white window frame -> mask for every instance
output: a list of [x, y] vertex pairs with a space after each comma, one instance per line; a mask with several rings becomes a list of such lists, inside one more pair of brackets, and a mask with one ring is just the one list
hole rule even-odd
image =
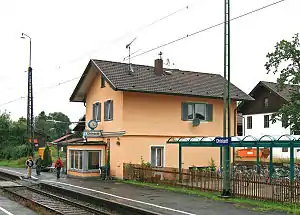
[[[100, 107], [101, 107], [101, 106], [102, 106], [101, 101], [94, 101], [93, 105], [92, 106], [92, 119], [94, 119], [94, 115], [93, 117], [94, 112], [93, 109], [95, 104], [100, 103], [100, 106], [99, 105], [98, 108]], [[98, 117], [98, 111], [96, 114], [95, 119], [98, 123], [99, 122], [101, 121], [101, 115], [102, 117], [101, 110], [101, 108], [100, 109], [100, 110], [99, 109], [97, 110], [100, 111], [100, 115], [100, 119], [96, 118]]]
[[[157, 166], [157, 159], [156, 159], [156, 163], [155, 167], [165, 167], [166, 161], [166, 149], [165, 145], [150, 145], [150, 163], [152, 167], [152, 161], [151, 163], [152, 159], [152, 149], [153, 147], [157, 147], [162, 148], [162, 152], [163, 154], [162, 153], [163, 158], [162, 162], [162, 166]], [[157, 150], [156, 152], [156, 156], [157, 158]]]
[[201, 118], [201, 122], [207, 122], [206, 114], [207, 110], [206, 111], [207, 107], [205, 106], [209, 103], [203, 102], [185, 102], [189, 105], [192, 105], [192, 109], [193, 119], [188, 119], [190, 118], [186, 119], [189, 121], [193, 121], [195, 119], [196, 111], [195, 113], [196, 107], [195, 109], [196, 104], [203, 105], [204, 105], [204, 114], [205, 118], [203, 121]]
[[102, 164], [103, 150], [102, 149], [98, 150], [99, 149], [95, 150], [91, 150], [87, 149], [86, 152], [87, 150], [87, 157], [88, 155], [87, 162], [87, 169], [88, 171], [95, 170], [97, 169], [89, 169], [89, 162], [88, 164], [89, 160], [89, 152], [99, 152], [99, 167], [103, 165]]
[[[111, 103], [108, 103], [109, 105], [107, 109], [108, 113], [107, 114], [108, 118], [105, 120], [104, 118], [104, 121], [108, 122], [109, 121], [113, 121], [113, 119], [108, 115], [110, 115], [110, 111], [109, 111], [111, 107], [110, 104]], [[110, 99], [106, 99], [103, 103], [103, 108], [104, 112], [103, 117], [105, 116], [105, 102], [112, 101], [114, 100], [111, 98]], [[111, 111], [114, 112], [114, 110]]]
[[[84, 171], [83, 170], [83, 163], [84, 155], [83, 151], [85, 150], [79, 149], [69, 149], [68, 152], [69, 150], [68, 154], [70, 155], [69, 165], [68, 165], [70, 170]], [[76, 168], [75, 162], [76, 158], [75, 154], [76, 152], [80, 152], [81, 154], [81, 158], [80, 160], [80, 156], [78, 156], [78, 166], [81, 160], [81, 168], [82, 169]], [[74, 152], [74, 157], [73, 159], [74, 167], [71, 166], [72, 162], [71, 159], [72, 161], [72, 154], [70, 153]]]

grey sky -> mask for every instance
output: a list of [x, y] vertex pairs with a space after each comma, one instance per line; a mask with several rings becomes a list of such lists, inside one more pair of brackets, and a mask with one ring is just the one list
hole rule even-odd
[[[69, 98], [79, 79], [71, 81], [58, 87], [52, 87], [67, 80], [81, 76], [90, 58], [117, 61], [122, 61], [129, 51], [124, 46], [135, 37], [138, 37], [132, 46], [132, 52], [141, 49], [138, 53], [148, 49], [209, 26], [224, 21], [224, 0], [154, 0], [150, 1], [130, 0], [125, 1], [119, 0], [106, 1], [102, 0], [56, 0], [50, 1], [30, 0], [26, 1], [18, 0], [1, 0], [0, 5], [0, 24], [1, 28], [0, 41], [0, 91], [0, 104], [19, 98], [27, 95], [27, 73], [23, 72], [28, 68], [29, 41], [20, 39], [22, 31], [32, 37], [32, 55], [34, 102], [34, 115], [43, 110], [48, 112], [60, 111], [66, 113], [74, 122], [86, 112], [83, 104], [69, 102]], [[300, 31], [300, 25], [299, 0], [287, 0], [282, 3], [253, 14], [231, 22], [231, 72], [232, 82], [241, 89], [248, 93], [260, 80], [276, 81], [276, 77], [272, 75], [267, 75], [264, 66], [266, 59], [266, 54], [272, 50], [276, 42], [282, 39], [291, 39], [294, 34]], [[169, 58], [176, 68], [204, 72], [223, 74], [223, 25], [192, 37], [133, 59], [133, 63], [153, 65], [159, 51], [163, 51], [163, 59]], [[271, 3], [277, 0], [231, 0], [231, 18]], [[1, 111], [8, 110], [14, 119], [26, 115], [26, 99], [20, 99], [15, 102], [0, 106]], [[176, 14], [150, 27], [140, 29], [154, 21], [188, 5], [189, 9], [183, 9]]]

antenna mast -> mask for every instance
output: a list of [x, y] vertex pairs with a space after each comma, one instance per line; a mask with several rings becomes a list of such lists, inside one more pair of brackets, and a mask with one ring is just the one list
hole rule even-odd
[[131, 61], [130, 63], [131, 55], [131, 44], [136, 40], [136, 36], [130, 43], [126, 45], [126, 49], [130, 50], [129, 51], [128, 59], [129, 61], [129, 71], [131, 71]]

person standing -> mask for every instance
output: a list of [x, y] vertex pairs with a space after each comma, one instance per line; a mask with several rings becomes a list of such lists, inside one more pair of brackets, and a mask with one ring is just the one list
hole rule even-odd
[[31, 157], [30, 155], [26, 161], [27, 170], [28, 174], [28, 178], [31, 178], [32, 170], [32, 166], [33, 168], [34, 163], [32, 159], [32, 155]]
[[35, 163], [36, 167], [36, 174], [39, 175], [40, 175], [42, 162], [41, 155], [39, 155], [39, 156]]
[[58, 157], [55, 163], [55, 167], [57, 170], [57, 179], [61, 178], [60, 177], [60, 171], [63, 166], [63, 163], [61, 159], [59, 158], [61, 157]]

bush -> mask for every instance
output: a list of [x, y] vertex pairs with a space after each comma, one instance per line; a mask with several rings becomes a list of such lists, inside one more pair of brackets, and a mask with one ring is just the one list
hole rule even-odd
[[31, 150], [31, 148], [28, 144], [25, 144], [21, 145], [11, 146], [4, 148], [4, 149], [0, 151], [0, 159], [11, 160], [15, 160], [23, 157], [27, 157], [29, 154]]
[[52, 165], [52, 161], [49, 148], [50, 147], [46, 146], [44, 152], [43, 159], [43, 163], [42, 161], [43, 166], [47, 167]]

